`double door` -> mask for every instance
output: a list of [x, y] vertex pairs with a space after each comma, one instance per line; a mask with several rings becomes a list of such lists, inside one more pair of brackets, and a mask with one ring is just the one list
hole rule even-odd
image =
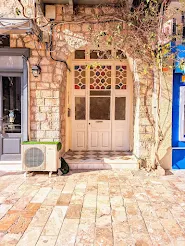
[[116, 66], [113, 64], [103, 64], [96, 66], [74, 65], [73, 75], [74, 73], [72, 89], [73, 93], [72, 96], [72, 150], [98, 150], [102, 151], [111, 150], [129, 150], [129, 131], [127, 106], [129, 106], [127, 100], [127, 93], [126, 89], [116, 89]]

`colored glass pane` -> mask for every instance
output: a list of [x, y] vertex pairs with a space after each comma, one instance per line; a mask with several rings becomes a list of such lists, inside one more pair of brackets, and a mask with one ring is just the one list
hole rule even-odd
[[86, 75], [86, 70], [85, 66], [80, 65], [78, 66], [74, 66], [75, 71], [74, 76], [75, 77], [74, 82], [75, 83], [74, 86], [75, 89], [85, 89]]
[[93, 67], [93, 65], [90, 69], [90, 89], [95, 89], [99, 90], [100, 89], [102, 90], [111, 89], [111, 66], [106, 66], [102, 65], [104, 66], [99, 66]]
[[115, 89], [126, 89], [127, 77], [127, 67], [125, 66], [116, 66], [116, 78], [115, 85]]

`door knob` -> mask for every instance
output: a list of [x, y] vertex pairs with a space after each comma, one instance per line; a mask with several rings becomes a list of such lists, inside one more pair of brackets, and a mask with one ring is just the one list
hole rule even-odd
[[90, 123], [89, 124], [90, 126]]

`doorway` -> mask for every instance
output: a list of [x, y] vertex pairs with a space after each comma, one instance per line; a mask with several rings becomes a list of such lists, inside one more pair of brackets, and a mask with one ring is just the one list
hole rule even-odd
[[72, 130], [71, 143], [71, 149], [83, 151], [83, 150], [104, 151], [110, 150], [115, 151], [130, 151], [130, 141], [132, 128], [131, 124], [132, 110], [132, 79], [131, 74], [127, 60], [122, 61], [114, 60], [109, 61], [106, 59], [98, 60], [95, 64], [89, 55], [89, 57], [81, 56], [85, 61], [78, 59], [74, 56], [72, 63], [72, 76], [70, 81], [71, 83], [71, 103], [70, 107], [71, 111], [71, 126]]
[[22, 116], [21, 107], [21, 76], [1, 76], [0, 79], [0, 160], [3, 161], [21, 160], [21, 114]]

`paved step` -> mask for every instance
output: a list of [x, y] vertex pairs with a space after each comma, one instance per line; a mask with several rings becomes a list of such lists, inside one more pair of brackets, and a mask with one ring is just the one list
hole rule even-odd
[[71, 170], [82, 169], [101, 169], [99, 170], [106, 169], [121, 169], [138, 170], [139, 168], [139, 166], [137, 160], [134, 155], [130, 155], [128, 156], [114, 157], [110, 157], [102, 158], [101, 160], [90, 158], [85, 160], [81, 159], [72, 159], [74, 160], [65, 159], [69, 166]]
[[22, 162], [20, 161], [0, 161], [0, 171], [22, 171]]

